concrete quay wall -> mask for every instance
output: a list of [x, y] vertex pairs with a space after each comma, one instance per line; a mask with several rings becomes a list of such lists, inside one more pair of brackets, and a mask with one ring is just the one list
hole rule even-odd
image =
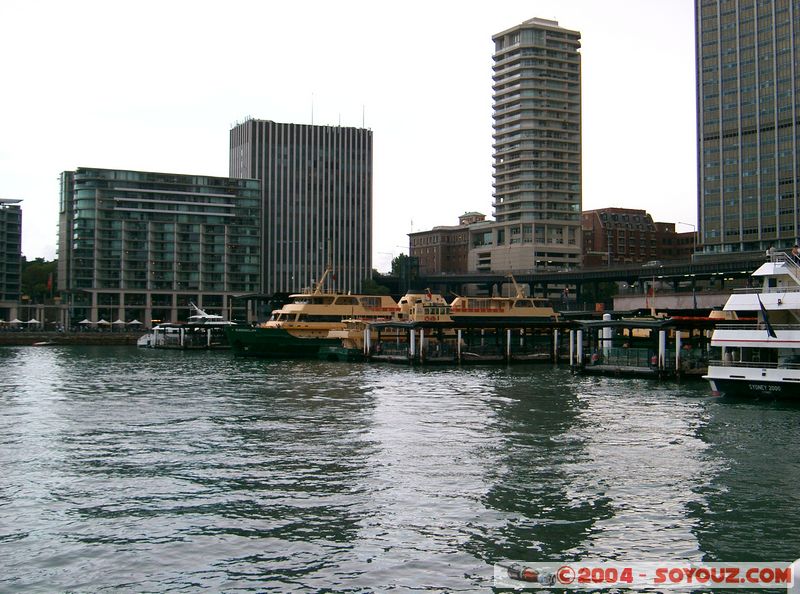
[[53, 332], [36, 332], [7, 330], [0, 332], [0, 346], [28, 346], [42, 342], [52, 342], [58, 345], [90, 345], [123, 346], [136, 345], [137, 340], [145, 332], [69, 332], [65, 333]]

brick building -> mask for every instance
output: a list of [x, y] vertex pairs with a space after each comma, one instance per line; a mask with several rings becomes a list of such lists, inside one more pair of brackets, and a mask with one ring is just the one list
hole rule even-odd
[[690, 259], [695, 247], [695, 235], [693, 231], [682, 233], [675, 232], [675, 223], [654, 222], [651, 215], [644, 210], [613, 207], [582, 212], [583, 251], [583, 261], [586, 268], [620, 264], [643, 263], [655, 260], [669, 261]]
[[438, 226], [433, 229], [409, 234], [409, 250], [411, 258], [417, 258], [419, 263], [419, 274], [423, 275], [430, 274], [453, 273], [467, 272], [469, 245], [469, 225], [484, 221], [485, 215], [475, 212], [469, 212], [461, 215], [457, 226]]

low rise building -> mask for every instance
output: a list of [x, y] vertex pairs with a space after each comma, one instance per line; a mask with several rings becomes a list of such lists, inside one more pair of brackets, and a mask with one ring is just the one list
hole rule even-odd
[[642, 263], [658, 260], [668, 261], [690, 259], [695, 247], [695, 232], [676, 233], [675, 223], [657, 222], [644, 209], [635, 209], [611, 207], [582, 212], [583, 256], [584, 267], [589, 268], [603, 266]]
[[467, 212], [459, 217], [459, 224], [455, 226], [438, 226], [433, 229], [409, 234], [409, 250], [411, 258], [416, 258], [419, 264], [419, 275], [429, 275], [447, 273], [462, 273], [468, 271], [469, 236], [470, 225], [485, 221], [485, 215], [477, 212]]

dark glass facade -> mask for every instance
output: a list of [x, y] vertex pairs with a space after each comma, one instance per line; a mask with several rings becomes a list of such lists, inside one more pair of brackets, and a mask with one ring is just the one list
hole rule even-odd
[[798, 87], [800, 54], [797, 42], [800, 31], [800, 3], [790, 0], [695, 0], [696, 34], [699, 186], [698, 203], [700, 238], [705, 251], [718, 252], [763, 250], [771, 246], [790, 247], [798, 238]]
[[234, 127], [230, 134], [230, 176], [261, 179], [263, 207], [263, 291], [268, 294], [297, 292], [320, 277], [329, 263], [332, 267], [331, 286], [340, 291], [360, 291], [363, 280], [371, 276], [372, 262], [372, 132], [366, 129], [279, 123], [252, 119]]
[[22, 215], [18, 200], [10, 200], [0, 199], [0, 306], [6, 313], [0, 312], [0, 318], [7, 316], [10, 308], [16, 306], [21, 296], [21, 219]]
[[239, 318], [231, 312], [230, 297], [259, 291], [261, 282], [260, 228], [261, 222], [260, 186], [257, 180], [136, 171], [79, 168], [62, 174], [59, 237], [59, 289], [68, 292], [75, 312], [72, 317], [138, 319], [146, 324], [153, 320], [176, 321], [188, 317], [188, 302]]

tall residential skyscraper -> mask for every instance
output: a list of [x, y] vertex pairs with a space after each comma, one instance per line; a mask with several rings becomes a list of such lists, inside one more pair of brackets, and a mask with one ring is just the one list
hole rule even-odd
[[795, 0], [695, 0], [698, 137], [698, 213], [700, 237], [706, 252], [765, 250], [772, 243], [777, 247], [789, 247], [798, 238], [798, 99], [800, 20], [800, 4]]
[[327, 264], [333, 266], [328, 288], [358, 292], [363, 281], [372, 274], [372, 161], [373, 147], [371, 130], [355, 128], [278, 123], [271, 121], [249, 119], [230, 130], [230, 176], [261, 179], [263, 210], [263, 235], [262, 240], [264, 293], [294, 292], [310, 285], [323, 274]]
[[550, 267], [573, 267], [579, 265], [581, 253], [581, 76], [580, 33], [559, 27], [556, 21], [534, 18], [494, 36], [494, 203], [496, 223], [490, 226], [481, 226], [472, 234], [471, 269], [484, 269], [489, 262], [492, 270], [534, 269], [542, 261]]

